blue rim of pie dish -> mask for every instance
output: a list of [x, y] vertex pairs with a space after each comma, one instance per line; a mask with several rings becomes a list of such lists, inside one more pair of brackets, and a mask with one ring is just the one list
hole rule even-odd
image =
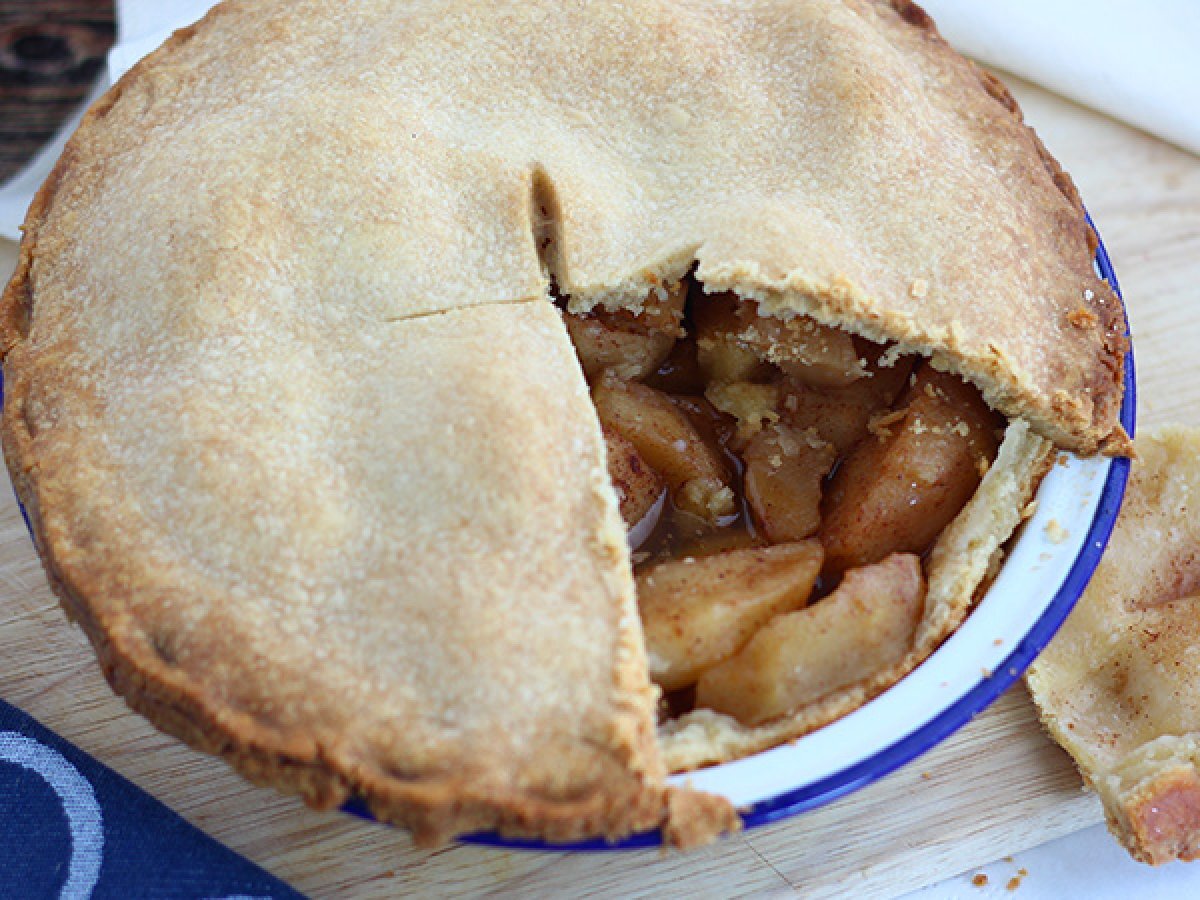
[[[1123, 498], [1130, 465], [1129, 459], [1113, 458], [1095, 514], [1082, 547], [1057, 593], [1037, 622], [1000, 666], [952, 705], [910, 733], [865, 760], [812, 783], [759, 802], [741, 812], [745, 829], [758, 827], [819, 807], [877, 780], [934, 747], [986, 708], [1022, 674], [1061, 626], [1085, 588], [1107, 544]], [[661, 831], [656, 829], [613, 842], [597, 839], [556, 845], [533, 839], [505, 838], [491, 831], [459, 837], [463, 843], [503, 848], [565, 852], [645, 849], [662, 845]], [[1119, 421], [1130, 435], [1134, 434], [1136, 397], [1132, 340], [1125, 359], [1125, 394]], [[1095, 257], [1097, 271], [1124, 301], [1108, 254], [1096, 230], [1098, 241]], [[356, 797], [342, 806], [344, 812], [376, 822], [364, 802]], [[33, 534], [26, 511], [18, 496], [17, 503], [28, 530]], [[3, 372], [0, 368], [0, 405], [4, 398]]]

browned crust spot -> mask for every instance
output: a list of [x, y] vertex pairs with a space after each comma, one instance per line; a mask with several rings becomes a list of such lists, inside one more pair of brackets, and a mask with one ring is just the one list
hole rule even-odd
[[730, 805], [721, 798], [684, 788], [671, 788], [667, 795], [667, 823], [664, 829], [665, 842], [682, 850], [710, 843], [721, 835], [740, 831], [742, 827], [740, 818]]

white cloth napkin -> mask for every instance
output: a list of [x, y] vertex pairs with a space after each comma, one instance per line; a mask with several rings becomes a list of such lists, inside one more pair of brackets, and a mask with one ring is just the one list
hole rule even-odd
[[[1002, 3], [965, 0], [922, 0], [946, 37], [961, 50], [985, 63], [1018, 74], [1063, 95], [1157, 135], [1200, 155], [1200, 0], [1011, 0]], [[109, 75], [114, 81], [174, 30], [196, 20], [213, 4], [213, 0], [117, 0], [118, 42], [109, 55]], [[0, 190], [0, 237], [19, 238], [18, 228], [34, 192], [51, 169], [67, 137], [78, 122], [77, 116], [23, 171]]]
[[937, 23], [942, 34], [962, 52], [986, 64], [1021, 76], [1064, 96], [1151, 133], [1200, 155], [1200, 2], [1194, 0], [1005, 0], [1001, 2], [974, 0], [919, 0]]

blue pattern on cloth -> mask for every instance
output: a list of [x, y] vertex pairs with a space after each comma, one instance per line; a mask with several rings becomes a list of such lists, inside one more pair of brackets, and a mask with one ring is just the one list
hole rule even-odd
[[249, 861], [209, 837], [141, 789], [53, 733], [16, 708], [0, 700], [0, 898], [96, 898], [157, 898], [186, 900], [290, 900], [303, 896]]

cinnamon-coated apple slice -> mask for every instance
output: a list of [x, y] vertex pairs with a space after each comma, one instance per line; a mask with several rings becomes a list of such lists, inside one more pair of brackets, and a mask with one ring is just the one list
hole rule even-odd
[[637, 575], [637, 593], [652, 678], [668, 692], [693, 684], [703, 671], [736, 653], [773, 616], [805, 605], [821, 568], [823, 554], [819, 542], [811, 541], [728, 551], [701, 558], [685, 557], [656, 564]]
[[922, 553], [970, 499], [998, 448], [998, 418], [988, 407], [977, 389], [956, 376], [939, 372], [927, 365], [918, 370], [898, 406], [895, 421], [881, 423], [874, 434], [861, 441], [841, 465], [827, 488], [819, 536], [827, 553], [827, 570], [834, 573], [878, 561], [893, 552]]
[[631, 443], [646, 462], [666, 480], [676, 505], [711, 522], [717, 522], [735, 513], [736, 501], [719, 448], [708, 443], [685, 413], [666, 395], [639, 383], [605, 378], [593, 390], [593, 402], [603, 427], [620, 435]]
[[702, 674], [697, 683], [696, 705], [730, 715], [748, 726], [760, 725], [867, 678], [899, 661], [911, 647], [915, 630], [922, 615], [925, 585], [918, 557], [908, 554], [894, 554], [878, 564], [848, 571], [835, 592], [804, 609], [779, 615], [763, 626], [740, 652]]

